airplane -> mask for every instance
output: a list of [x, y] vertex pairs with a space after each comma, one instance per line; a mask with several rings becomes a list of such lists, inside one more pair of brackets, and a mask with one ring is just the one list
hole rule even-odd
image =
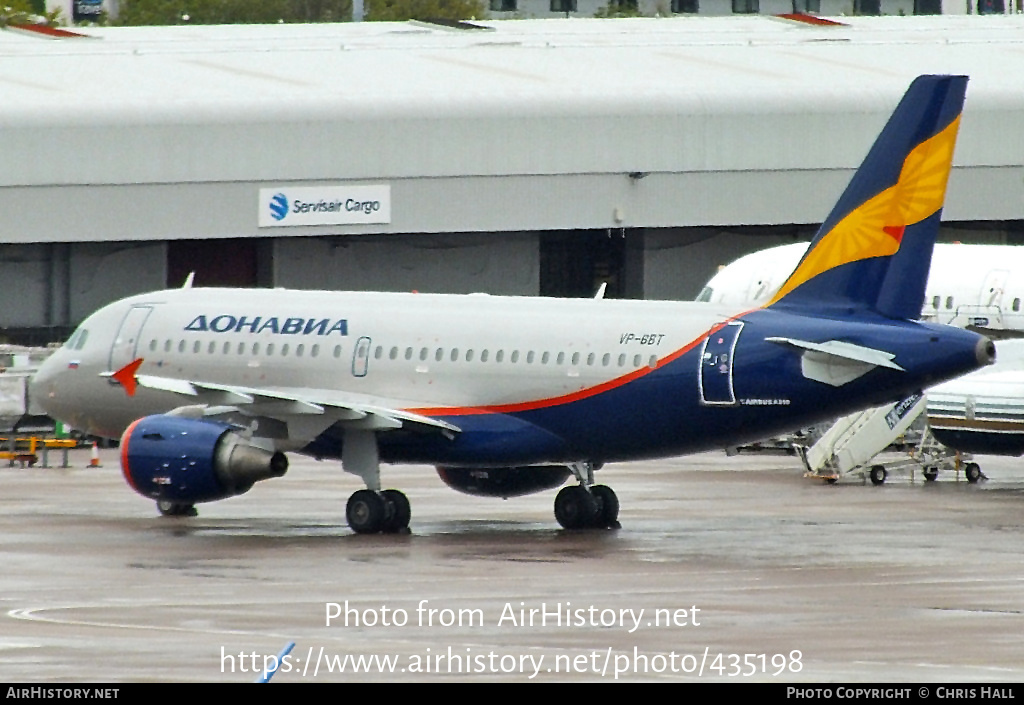
[[[992, 366], [943, 383], [928, 391], [926, 406], [927, 419], [932, 433], [940, 443], [963, 452], [1019, 456], [1024, 452], [1024, 339], [998, 341], [998, 362]], [[975, 464], [965, 470], [970, 481], [977, 481], [981, 469]]]
[[168, 515], [195, 514], [195, 504], [234, 496], [287, 471], [287, 451], [337, 460], [366, 485], [349, 497], [345, 517], [356, 534], [407, 531], [412, 508], [401, 490], [381, 490], [381, 463], [432, 464], [447, 485], [466, 493], [502, 497], [554, 489], [575, 478], [554, 497], [555, 518], [566, 529], [618, 527], [619, 501], [612, 488], [594, 483], [594, 474], [604, 463], [664, 457], [735, 445], [895, 399], [992, 363], [994, 344], [979, 333], [918, 321], [932, 247], [937, 233], [967, 82], [965, 76], [922, 76], [914, 80], [792, 274], [771, 302], [752, 310], [690, 302], [399, 293], [181, 288], [137, 295], [106, 306], [88, 317], [36, 373], [31, 390], [49, 414], [84, 432], [119, 439], [122, 470], [129, 485]]
[[[999, 338], [1018, 337], [1024, 333], [1024, 246], [1008, 245], [935, 244], [921, 319], [965, 327]], [[753, 306], [767, 302], [806, 250], [808, 244], [799, 242], [769, 248], [743, 256], [718, 271], [708, 282], [697, 297], [698, 301], [736, 305]]]

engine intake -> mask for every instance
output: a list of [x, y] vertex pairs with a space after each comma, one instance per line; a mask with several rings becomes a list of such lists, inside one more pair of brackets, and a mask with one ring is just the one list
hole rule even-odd
[[226, 425], [214, 422], [164, 415], [155, 415], [139, 419], [127, 428], [121, 438], [121, 461], [123, 474], [131, 487], [144, 496], [154, 499], [186, 504], [218, 500], [247, 492], [255, 482], [284, 475], [288, 467], [287, 457], [282, 453], [255, 447]]
[[506, 498], [540, 492], [561, 486], [571, 473], [566, 466], [530, 466], [491, 468], [458, 468], [437, 466], [437, 472], [441, 479], [451, 488], [465, 494]]

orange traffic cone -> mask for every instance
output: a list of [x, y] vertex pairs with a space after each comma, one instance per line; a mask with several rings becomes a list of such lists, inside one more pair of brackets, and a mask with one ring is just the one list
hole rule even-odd
[[90, 460], [89, 467], [96, 467], [94, 468], [102, 467], [100, 462], [97, 445], [95, 441], [92, 446], [91, 458]]

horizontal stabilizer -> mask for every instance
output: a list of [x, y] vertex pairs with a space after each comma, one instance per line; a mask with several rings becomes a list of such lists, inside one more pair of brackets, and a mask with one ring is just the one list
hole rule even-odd
[[905, 371], [902, 367], [893, 362], [894, 354], [880, 350], [835, 340], [818, 343], [783, 337], [769, 337], [764, 340], [804, 351], [801, 360], [802, 373], [806, 378], [834, 386], [841, 386], [862, 376], [876, 367], [883, 367], [900, 371]]

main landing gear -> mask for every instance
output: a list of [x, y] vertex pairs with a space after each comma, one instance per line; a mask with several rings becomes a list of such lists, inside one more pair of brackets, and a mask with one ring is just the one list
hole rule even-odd
[[575, 463], [569, 467], [580, 484], [563, 488], [556, 497], [554, 504], [554, 511], [556, 519], [563, 528], [570, 529], [597, 528], [621, 528], [618, 520], [619, 502], [615, 493], [610, 487], [593, 484], [593, 463]]
[[344, 470], [360, 476], [368, 488], [356, 491], [349, 498], [346, 509], [346, 518], [351, 529], [358, 534], [388, 533], [407, 533], [411, 515], [411, 506], [405, 494], [395, 489], [380, 490], [380, 465], [376, 435], [372, 430], [350, 430], [345, 432], [342, 461]]
[[408, 499], [402, 492], [392, 489], [376, 492], [365, 488], [352, 494], [347, 502], [346, 517], [350, 528], [357, 533], [363, 534], [376, 533], [407, 533], [411, 515], [411, 508]]

